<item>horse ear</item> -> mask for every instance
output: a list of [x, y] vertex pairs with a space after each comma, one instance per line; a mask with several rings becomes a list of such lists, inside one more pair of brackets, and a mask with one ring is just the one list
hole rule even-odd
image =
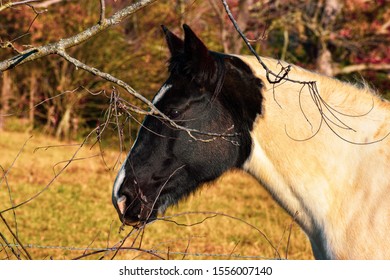
[[178, 37], [167, 28], [166, 26], [162, 25], [161, 26], [165, 35], [167, 44], [170, 51], [172, 57], [173, 56], [179, 54], [179, 53], [183, 53], [184, 49], [184, 44], [183, 40]]
[[184, 52], [185, 54], [191, 70], [193, 74], [198, 74], [201, 76], [210, 78], [214, 74], [215, 70], [215, 62], [208, 49], [205, 45], [196, 35], [191, 29], [188, 25], [184, 24], [183, 27], [185, 33], [184, 48]]
[[184, 50], [188, 57], [191, 58], [197, 57], [202, 58], [208, 58], [209, 54], [209, 50], [208, 49], [204, 44], [196, 35], [188, 25], [184, 24], [183, 27], [185, 34], [184, 46]]

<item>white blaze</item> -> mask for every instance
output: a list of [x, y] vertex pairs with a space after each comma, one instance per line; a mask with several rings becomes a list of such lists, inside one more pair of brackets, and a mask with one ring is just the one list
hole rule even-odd
[[[121, 186], [126, 176], [125, 168], [125, 164], [128, 158], [130, 153], [129, 153], [126, 159], [122, 165], [115, 180], [113, 188], [113, 192], [112, 194], [113, 198], [116, 202], [121, 212], [123, 213], [124, 209], [123, 210], [125, 203], [125, 198], [124, 196], [120, 196], [119, 193]], [[172, 86], [171, 84], [164, 84], [154, 98], [153, 97], [152, 103], [155, 104], [161, 100], [165, 94]], [[137, 141], [138, 136], [136, 140], [135, 140], [131, 149], [134, 147]]]
[[173, 85], [168, 84], [164, 84], [160, 89], [159, 91], [154, 98], [152, 102], [154, 104], [155, 104], [161, 100], [165, 94], [172, 86]]
[[113, 192], [113, 197], [114, 197], [117, 202], [119, 198], [118, 195], [120, 188], [124, 180], [126, 174], [125, 173], [125, 162], [124, 162], [118, 174], [114, 183]]

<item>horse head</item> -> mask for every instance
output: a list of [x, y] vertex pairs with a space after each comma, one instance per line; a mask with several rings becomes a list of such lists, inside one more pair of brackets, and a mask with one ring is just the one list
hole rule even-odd
[[210, 51], [188, 26], [184, 24], [185, 40], [181, 39], [164, 27], [163, 28], [170, 53], [169, 68], [169, 77], [151, 101], [161, 112], [186, 130], [173, 127], [170, 122], [158, 115], [149, 115], [145, 117], [132, 148], [118, 173], [113, 189], [112, 200], [122, 222], [126, 224], [143, 223], [152, 221], [169, 206], [188, 196], [204, 183], [212, 181], [229, 169], [241, 167], [249, 156], [252, 148], [250, 133], [254, 120], [261, 112], [262, 97], [261, 92], [263, 85], [260, 79], [256, 78], [249, 67], [238, 57]]

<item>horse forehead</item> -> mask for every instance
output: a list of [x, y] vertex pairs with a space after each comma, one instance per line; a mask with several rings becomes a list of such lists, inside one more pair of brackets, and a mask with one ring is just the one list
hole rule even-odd
[[155, 106], [165, 95], [172, 87], [172, 84], [168, 83], [164, 83], [166, 84], [163, 84], [159, 91], [157, 93], [154, 97], [152, 101], [152, 102]]

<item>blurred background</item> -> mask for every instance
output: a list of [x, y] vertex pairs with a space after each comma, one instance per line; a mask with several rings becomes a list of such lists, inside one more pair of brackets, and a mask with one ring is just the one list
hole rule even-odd
[[[283, 1], [227, 0], [241, 28], [252, 43], [258, 54], [284, 60], [328, 75], [358, 83], [363, 80], [386, 97], [390, 96], [389, 66], [390, 62], [390, 1], [347, 0], [343, 1], [329, 0], [317, 1], [301, 0]], [[69, 50], [70, 54], [83, 62], [122, 79], [148, 98], [152, 97], [167, 76], [165, 66], [168, 56], [160, 25], [164, 24], [181, 36], [183, 23], [189, 24], [211, 49], [219, 52], [248, 54], [248, 50], [228, 19], [220, 1], [214, 0], [161, 0], [141, 10], [117, 26], [102, 33], [83, 44]], [[1, 115], [12, 113], [13, 117], [1, 118], [0, 127], [4, 129], [22, 129], [25, 125], [61, 139], [73, 139], [86, 134], [92, 127], [96, 127], [107, 100], [101, 95], [95, 96], [83, 90], [53, 98], [63, 92], [73, 90], [81, 86], [93, 92], [104, 89], [109, 92], [112, 86], [82, 71], [78, 71], [73, 65], [54, 55], [1, 74]], [[95, 0], [78, 1], [44, 1], [35, 5], [37, 11], [48, 11], [37, 14], [28, 6], [21, 6], [0, 12], [0, 42], [11, 41], [16, 49], [22, 50], [29, 46], [38, 46], [74, 35], [99, 21], [99, 3]], [[108, 15], [135, 1], [106, 0]], [[0, 54], [1, 61], [15, 53], [12, 48], [2, 48]], [[42, 100], [48, 101], [35, 107]]]
[[[76, 67], [58, 56], [52, 55], [0, 73], [0, 164], [3, 171], [0, 188], [0, 211], [24, 201], [44, 189], [44, 193], [16, 210], [3, 213], [17, 239], [4, 224], [0, 224], [0, 258], [7, 259], [26, 257], [18, 244], [25, 242], [34, 258], [72, 258], [87, 252], [90, 247], [106, 248], [111, 247], [126, 236], [127, 231], [118, 233], [119, 222], [110, 201], [111, 189], [118, 167], [131, 145], [143, 115], [108, 115], [113, 92], [131, 104], [146, 108], [141, 102], [119, 88]], [[338, 0], [229, 0], [228, 3], [236, 20], [258, 54], [284, 60], [302, 67], [357, 84], [366, 83], [385, 98], [390, 98], [390, 1]], [[244, 223], [224, 217], [210, 219], [197, 226], [189, 226], [204, 220], [205, 214], [179, 216], [187, 226], [181, 227], [174, 223], [156, 223], [150, 226], [140, 248], [155, 248], [165, 258], [287, 258], [312, 259], [311, 252], [307, 239], [291, 218], [279, 208], [252, 177], [235, 170], [172, 210], [172, 214], [190, 211], [221, 211], [257, 226], [249, 227]], [[220, 0], [159, 0], [134, 14], [117, 25], [68, 50], [70, 55], [89, 65], [125, 81], [150, 100], [167, 77], [166, 65], [168, 54], [160, 24], [164, 24], [177, 35], [182, 36], [182, 24], [187, 22], [211, 50], [228, 53], [249, 54], [248, 50], [230, 22]], [[40, 46], [72, 36], [99, 22], [100, 6], [97, 0], [45, 0], [0, 11], [0, 62], [32, 46]], [[136, 1], [106, 0], [106, 17]], [[118, 258], [136, 258], [140, 252], [128, 250], [120, 253]], [[109, 127], [101, 134], [95, 129], [106, 121]], [[261, 197], [261, 206], [254, 203], [253, 196]], [[156, 258], [152, 254], [142, 253], [140, 258]], [[108, 258], [112, 252], [104, 251], [103, 257]], [[258, 229], [262, 230], [269, 240], [259, 233]], [[92, 132], [87, 143], [82, 142]], [[0, 7], [8, 2], [0, 0]], [[134, 243], [129, 242], [128, 247], [134, 247]]]

